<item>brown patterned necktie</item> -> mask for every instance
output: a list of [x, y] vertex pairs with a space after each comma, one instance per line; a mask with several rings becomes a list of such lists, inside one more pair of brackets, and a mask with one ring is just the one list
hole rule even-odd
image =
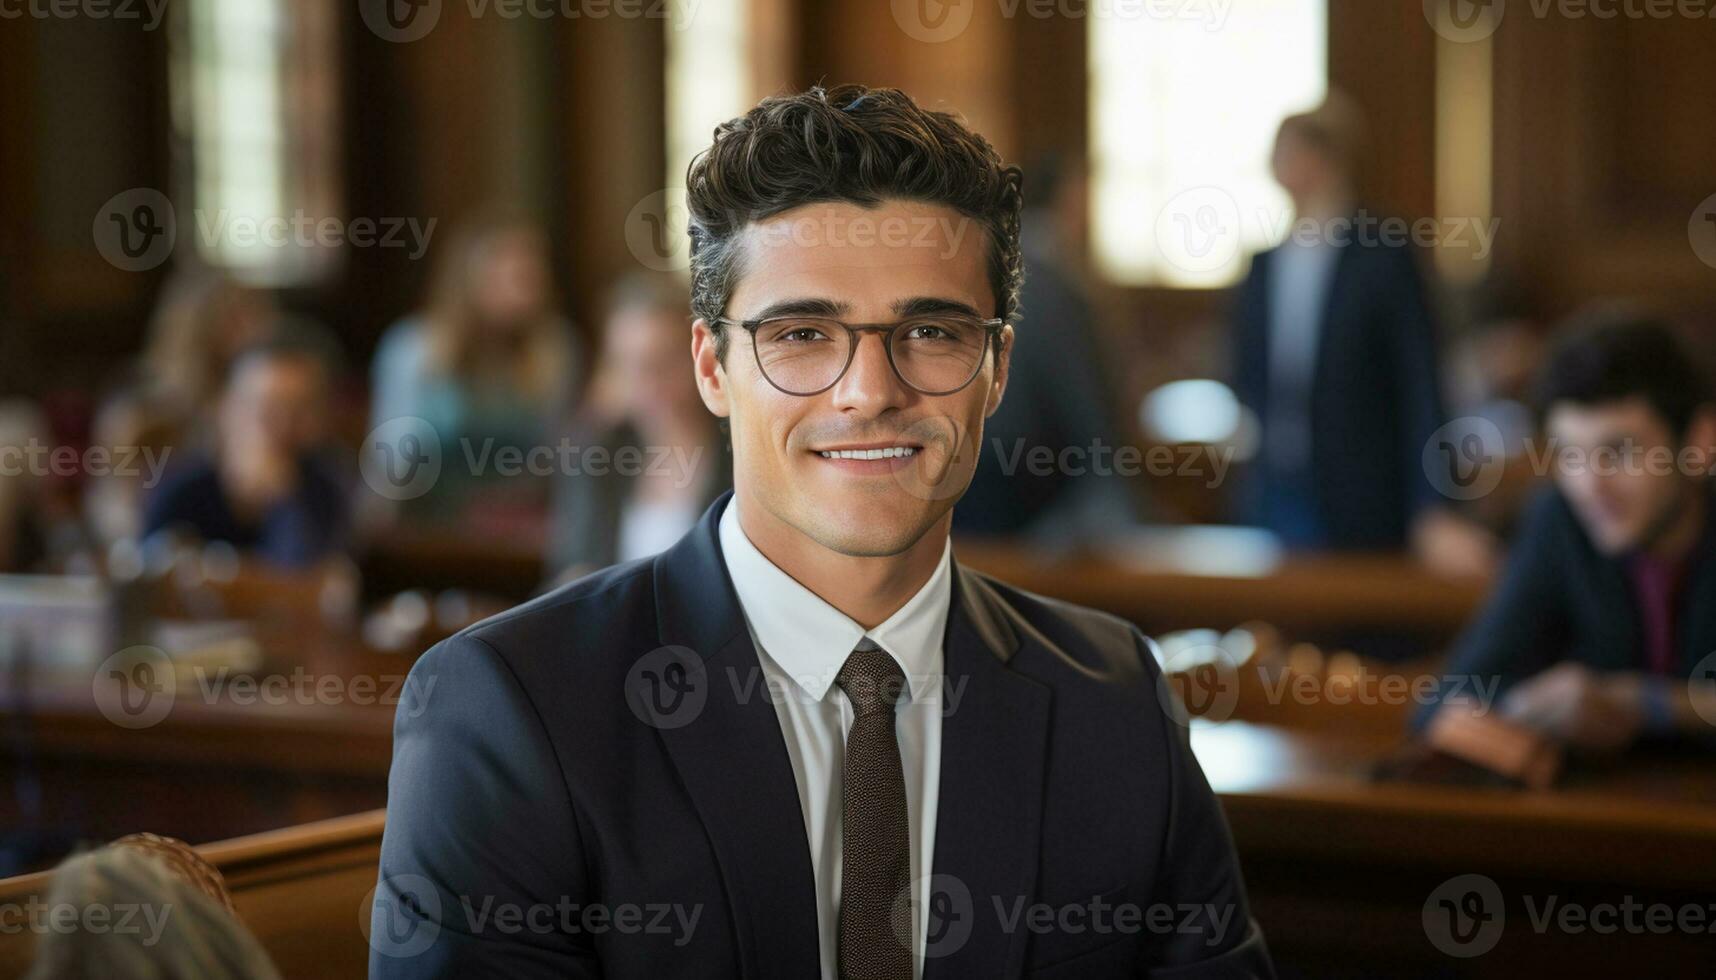
[[842, 980], [912, 980], [912, 911], [909, 893], [910, 839], [902, 764], [895, 729], [895, 704], [905, 685], [905, 676], [893, 657], [865, 637], [849, 657], [835, 680], [853, 705], [855, 715], [847, 737], [845, 752], [841, 890], [839, 916], [839, 974]]

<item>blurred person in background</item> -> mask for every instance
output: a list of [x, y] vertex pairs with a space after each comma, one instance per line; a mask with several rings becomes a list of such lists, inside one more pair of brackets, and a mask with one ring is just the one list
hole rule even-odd
[[1527, 501], [1543, 481], [1532, 472], [1527, 451], [1536, 434], [1536, 421], [1531, 407], [1532, 387], [1546, 357], [1548, 327], [1529, 316], [1504, 306], [1494, 305], [1482, 312], [1468, 330], [1450, 345], [1448, 361], [1450, 416], [1483, 420], [1495, 426], [1507, 464], [1498, 483], [1489, 493], [1461, 504], [1461, 512], [1507, 540], [1513, 536]]
[[[150, 322], [143, 352], [94, 418], [91, 444], [130, 451], [147, 450], [155, 455], [205, 451], [212, 447], [218, 399], [235, 357], [262, 339], [279, 314], [268, 295], [241, 285], [220, 272], [198, 267], [178, 269], [165, 285]], [[84, 490], [84, 512], [96, 542], [103, 546], [140, 535], [145, 489], [134, 475], [107, 474], [91, 481]]]
[[547, 239], [539, 229], [525, 221], [495, 216], [472, 221], [442, 249], [425, 309], [394, 324], [381, 339], [372, 367], [372, 428], [402, 416], [423, 419], [439, 437], [444, 465], [434, 491], [408, 503], [418, 515], [453, 520], [468, 516], [471, 505], [493, 505], [501, 512], [541, 505], [538, 480], [507, 480], [480, 463], [505, 446], [525, 451], [548, 443], [576, 394], [579, 361], [570, 325], [556, 310]]
[[186, 530], [201, 540], [227, 542], [266, 561], [283, 566], [308, 566], [345, 546], [348, 521], [346, 492], [326, 456], [326, 411], [330, 388], [329, 367], [321, 350], [285, 336], [257, 345], [237, 358], [218, 408], [216, 449], [210, 454], [198, 454], [172, 467], [147, 504], [144, 534]]
[[[1709, 472], [1716, 459], [1716, 411], [1708, 378], [1666, 326], [1650, 319], [1615, 319], [1577, 329], [1554, 350], [1540, 378], [1536, 398], [1555, 480], [1531, 503], [1504, 575], [1484, 610], [1457, 645], [1446, 676], [1497, 683], [1501, 716], [1578, 748], [1620, 750], [1642, 738], [1672, 740], [1678, 735], [1716, 736], [1716, 696], [1688, 684], [1699, 668], [1716, 648], [1716, 523]], [[1691, 698], [1710, 697], [1702, 718]], [[1435, 707], [1420, 714], [1419, 723], [1427, 722]], [[1465, 702], [1443, 710], [1472, 710]]]
[[[1102, 534], [1103, 529], [1132, 524], [1138, 519], [1135, 490], [1123, 476], [1094, 471], [1093, 446], [1111, 454], [1120, 444], [1109, 388], [1101, 370], [1103, 348], [1084, 275], [1089, 231], [1089, 187], [1085, 160], [1075, 157], [1047, 156], [1025, 171], [1022, 247], [1026, 271], [1015, 338], [1018, 353], [1006, 397], [987, 422], [981, 463], [954, 517], [955, 533], [1060, 538]], [[1028, 463], [1045, 446], [1058, 462], [1069, 449], [1082, 454], [1082, 473], [1055, 464], [1046, 473]]]
[[703, 404], [685, 354], [690, 335], [690, 293], [671, 278], [638, 276], [620, 281], [609, 298], [599, 358], [587, 405], [570, 435], [590, 466], [557, 476], [550, 572], [568, 579], [602, 567], [662, 551], [684, 535], [719, 494], [731, 486], [731, 464], [723, 435]]
[[1494, 538], [1449, 511], [1422, 469], [1421, 455], [1427, 440], [1444, 421], [1435, 328], [1414, 252], [1363, 232], [1357, 167], [1363, 141], [1363, 119], [1349, 99], [1334, 93], [1320, 108], [1282, 121], [1272, 156], [1273, 175], [1292, 199], [1296, 219], [1282, 245], [1257, 255], [1234, 300], [1233, 328], [1235, 392], [1260, 423], [1261, 452], [1239, 495], [1240, 520], [1272, 529], [1291, 550], [1411, 550], [1430, 567], [1455, 574], [1486, 573], [1493, 566]]
[[[36, 955], [27, 980], [278, 980], [280, 974], [259, 942], [234, 912], [218, 872], [190, 848], [177, 841], [136, 834], [113, 845], [70, 857], [55, 870], [44, 905], [54, 920], [40, 930]], [[67, 918], [61, 909], [78, 910], [76, 918]]]
[[41, 508], [44, 478], [30, 467], [28, 454], [33, 444], [40, 446], [48, 444], [48, 426], [39, 409], [28, 400], [19, 398], [0, 401], [0, 573], [28, 571], [44, 556], [46, 543]]

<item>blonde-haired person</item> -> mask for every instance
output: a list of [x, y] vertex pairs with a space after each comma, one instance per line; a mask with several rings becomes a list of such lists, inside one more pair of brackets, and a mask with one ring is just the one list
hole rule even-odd
[[392, 325], [379, 343], [372, 367], [372, 427], [406, 416], [425, 420], [439, 438], [445, 462], [435, 491], [415, 501], [430, 513], [453, 518], [463, 516], [472, 502], [483, 499], [540, 501], [538, 481], [492, 481], [492, 467], [465, 466], [466, 458], [493, 460], [492, 450], [545, 444], [576, 392], [579, 355], [569, 323], [556, 309], [547, 238], [534, 224], [513, 217], [485, 216], [466, 225], [441, 251], [424, 309]]
[[731, 460], [724, 435], [702, 403], [685, 350], [691, 332], [690, 297], [686, 287], [667, 274], [636, 274], [620, 280], [610, 291], [600, 337], [602, 342], [585, 405], [568, 430], [571, 443], [601, 450], [614, 464], [589, 472], [563, 473], [556, 478], [548, 561], [549, 575], [566, 581], [608, 565], [656, 553], [674, 544], [720, 494], [731, 488]]
[[[64, 920], [55, 911], [52, 924], [40, 934], [35, 960], [26, 980], [60, 980], [95, 977], [117, 980], [279, 980], [280, 974], [259, 942], [234, 912], [218, 872], [181, 841], [136, 834], [107, 847], [68, 858], [56, 870], [45, 904], [50, 911], [66, 907], [80, 910], [70, 929], [60, 927]], [[99, 917], [83, 914], [93, 909], [102, 911]]]
[[241, 284], [220, 272], [190, 267], [177, 273], [164, 287], [151, 320], [147, 342], [140, 363], [145, 387], [161, 405], [187, 419], [207, 419], [207, 410], [217, 401], [234, 357], [264, 337], [278, 312], [268, 295]]

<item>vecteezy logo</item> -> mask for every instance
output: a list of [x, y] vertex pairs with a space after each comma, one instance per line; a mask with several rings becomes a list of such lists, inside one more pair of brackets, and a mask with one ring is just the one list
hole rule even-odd
[[1712, 651], [1695, 665], [1688, 679], [1688, 692], [1691, 705], [1696, 713], [1708, 724], [1716, 727], [1716, 651]]
[[1716, 268], [1716, 193], [1702, 201], [1695, 210], [1689, 224], [1688, 230], [1689, 240], [1694, 252], [1701, 261], [1712, 268]]
[[1423, 470], [1431, 485], [1441, 494], [1453, 500], [1471, 500], [1483, 497], [1494, 491], [1499, 484], [1506, 468], [1505, 448], [1501, 431], [1494, 422], [1480, 416], [1465, 416], [1451, 421], [1437, 429], [1426, 442], [1421, 458]]
[[891, 0], [891, 9], [896, 23], [910, 37], [920, 42], [937, 43], [949, 40], [963, 32], [970, 23], [976, 0]]
[[684, 727], [700, 716], [709, 696], [710, 680], [701, 657], [689, 647], [669, 645], [651, 651], [638, 659], [628, 672], [625, 684], [627, 702], [635, 716], [648, 725], [665, 730]]
[[103, 661], [92, 679], [92, 691], [96, 705], [104, 717], [114, 724], [127, 729], [142, 729], [154, 726], [164, 719], [172, 709], [176, 695], [176, 675], [173, 663], [166, 653], [157, 647], [138, 645], [121, 650]]
[[[929, 875], [924, 909], [925, 959], [934, 959], [951, 955], [961, 950], [970, 938], [974, 926], [975, 910], [970, 890], [960, 878], [946, 874]], [[911, 942], [911, 931], [918, 916], [920, 901], [917, 896], [924, 892], [922, 877], [911, 884], [901, 898], [904, 908], [898, 908], [894, 917], [896, 936], [909, 946]]]
[[1212, 274], [1238, 261], [1241, 244], [1241, 221], [1238, 203], [1231, 194], [1219, 187], [1207, 186], [1185, 190], [1171, 198], [1158, 214], [1155, 225], [1155, 238], [1159, 250], [1165, 260], [1182, 271], [1200, 275]]
[[935, 501], [955, 498], [964, 493], [975, 470], [975, 457], [981, 449], [972, 439], [973, 431], [954, 417], [933, 415], [918, 419], [899, 432], [895, 442], [920, 446], [919, 450], [889, 471], [898, 486], [914, 498], [924, 501]]
[[437, 483], [442, 467], [442, 450], [438, 431], [426, 420], [413, 416], [402, 416], [388, 420], [370, 432], [360, 448], [360, 472], [366, 484], [380, 496], [393, 500], [413, 499], [427, 493]]
[[1505, 907], [1500, 889], [1494, 880], [1480, 874], [1466, 874], [1449, 879], [1436, 888], [1427, 899], [1422, 909], [1422, 922], [1429, 941], [1444, 954], [1459, 958], [1475, 957], [1491, 950], [1500, 939], [1505, 925]]
[[371, 948], [382, 955], [398, 958], [412, 957], [426, 951], [438, 936], [441, 913], [440, 894], [431, 881], [419, 874], [385, 875], [365, 897], [358, 910], [360, 927]]
[[379, 37], [390, 42], [403, 43], [414, 41], [426, 36], [437, 24], [441, 11], [441, 0], [359, 0], [360, 15], [367, 27]]
[[171, 255], [176, 237], [176, 218], [173, 206], [165, 195], [153, 188], [134, 188], [115, 195], [106, 201], [96, 214], [92, 231], [97, 250], [109, 263], [124, 271], [145, 271], [159, 266]]
[[1450, 41], [1462, 44], [1486, 39], [1498, 29], [1506, 12], [1506, 0], [1423, 0], [1423, 9], [1426, 20], [1439, 35]]
[[663, 272], [685, 270], [690, 266], [689, 214], [683, 189], [665, 189], [646, 196], [631, 209], [626, 219], [624, 233], [628, 248], [639, 262], [654, 271]]
[[1237, 661], [1233, 653], [1221, 645], [1201, 644], [1186, 647], [1163, 659], [1157, 683], [1158, 698], [1166, 713], [1177, 720], [1186, 721], [1188, 714], [1212, 721], [1225, 721], [1233, 716], [1239, 696], [1239, 673]]

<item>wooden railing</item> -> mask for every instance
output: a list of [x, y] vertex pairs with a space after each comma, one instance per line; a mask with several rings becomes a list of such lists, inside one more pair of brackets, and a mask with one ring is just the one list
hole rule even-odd
[[[368, 918], [368, 898], [376, 882], [385, 811], [377, 810], [199, 846], [197, 850], [222, 872], [239, 915], [264, 946], [284, 977], [361, 978], [366, 975], [369, 949], [363, 930]], [[34, 956], [36, 934], [28, 929], [0, 932], [0, 976], [22, 976]], [[52, 871], [0, 880], [0, 907], [23, 908], [33, 899], [45, 900], [50, 889]]]

